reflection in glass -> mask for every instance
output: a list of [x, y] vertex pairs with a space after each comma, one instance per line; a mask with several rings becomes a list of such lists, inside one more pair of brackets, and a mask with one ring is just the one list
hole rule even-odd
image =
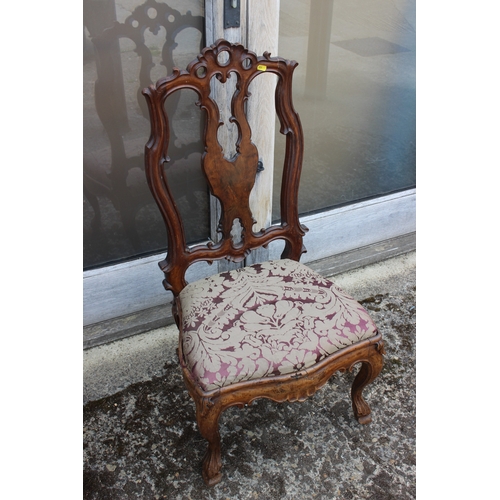
[[[305, 150], [299, 202], [300, 213], [309, 213], [409, 188], [415, 187], [415, 0], [326, 0], [306, 2], [291, 0], [281, 3], [279, 50], [280, 56], [299, 61], [294, 78], [294, 104], [301, 118], [305, 139]], [[284, 136], [276, 132], [275, 175], [281, 175]], [[273, 218], [279, 217], [279, 192], [275, 192], [273, 202]]]
[[[84, 268], [96, 267], [162, 251], [166, 248], [166, 233], [162, 219], [148, 188], [144, 171], [144, 148], [149, 136], [149, 117], [145, 100], [141, 93], [142, 88], [169, 74], [174, 66], [184, 68], [200, 51], [204, 44], [203, 0], [170, 0], [166, 3], [152, 0], [84, 0], [84, 230]], [[180, 93], [167, 100], [166, 106], [172, 126], [169, 150], [170, 161], [165, 168], [167, 177], [172, 183], [171, 189], [182, 213], [189, 205], [189, 216], [185, 223], [188, 240], [194, 242], [207, 238], [209, 231], [208, 192], [201, 173], [200, 159], [202, 150], [199, 134], [202, 114], [194, 116], [189, 110], [196, 99], [194, 93], [188, 97]], [[195, 192], [188, 200], [184, 186], [189, 183], [195, 187]]]

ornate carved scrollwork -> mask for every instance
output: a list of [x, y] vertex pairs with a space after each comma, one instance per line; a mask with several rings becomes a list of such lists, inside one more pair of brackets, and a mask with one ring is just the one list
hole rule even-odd
[[385, 355], [386, 354], [384, 345], [384, 341], [382, 340], [376, 344], [377, 350], [381, 355]]
[[356, 364], [361, 363], [361, 368], [354, 380], [351, 391], [352, 405], [355, 417], [360, 424], [368, 424], [371, 420], [371, 408], [362, 396], [363, 389], [378, 376], [383, 366], [383, 341], [379, 333], [375, 337], [340, 350], [308, 369], [298, 372], [271, 378], [244, 382], [205, 393], [196, 382], [184, 362], [181, 343], [180, 342], [179, 357], [186, 385], [196, 404], [198, 421], [200, 432], [208, 442], [208, 449], [203, 462], [203, 476], [208, 485], [216, 484], [221, 478], [220, 472], [222, 465], [221, 458], [220, 437], [218, 431], [218, 421], [222, 412], [233, 405], [242, 408], [261, 398], [265, 398], [277, 402], [302, 402], [316, 393], [338, 371], [343, 372], [352, 370]]

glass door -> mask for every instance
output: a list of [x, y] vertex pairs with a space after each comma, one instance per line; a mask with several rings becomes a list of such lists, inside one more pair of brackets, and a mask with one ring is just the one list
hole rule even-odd
[[[302, 214], [313, 213], [415, 187], [415, 0], [313, 0], [309, 2], [298, 0], [281, 1], [279, 23], [279, 55], [300, 62], [295, 72], [294, 89], [294, 104], [301, 118], [305, 137], [304, 165], [301, 180], [299, 207]], [[280, 176], [283, 160], [283, 137], [277, 132], [275, 154], [275, 175]], [[273, 219], [278, 217], [279, 193], [276, 189], [273, 198]]]
[[[149, 191], [144, 171], [144, 148], [149, 136], [149, 119], [146, 102], [140, 90], [170, 73], [173, 67], [184, 67], [198, 54], [205, 44], [204, 27], [204, 2], [200, 0], [84, 0], [84, 58], [83, 62], [84, 92], [83, 98], [84, 120], [83, 198], [84, 270], [94, 269], [161, 252], [166, 248], [166, 232], [159, 212]], [[203, 126], [201, 113], [194, 113], [192, 104], [196, 99], [193, 92], [183, 92], [167, 103], [171, 124], [170, 162], [166, 170], [181, 211], [186, 214], [186, 233], [191, 242], [207, 239], [210, 233], [209, 196], [200, 165], [202, 150], [199, 133]]]

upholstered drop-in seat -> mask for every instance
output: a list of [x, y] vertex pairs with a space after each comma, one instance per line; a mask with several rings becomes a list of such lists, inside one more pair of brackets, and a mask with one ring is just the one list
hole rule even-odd
[[377, 334], [376, 327], [363, 307], [333, 283], [299, 262], [284, 259], [262, 263], [209, 277], [190, 284], [183, 289], [178, 298], [178, 308], [181, 320], [182, 348], [185, 363], [197, 384], [206, 392], [242, 381], [288, 374], [310, 367], [334, 352]]

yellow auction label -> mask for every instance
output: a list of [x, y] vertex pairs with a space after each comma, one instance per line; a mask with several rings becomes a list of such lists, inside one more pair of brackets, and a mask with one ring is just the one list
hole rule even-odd
[[259, 65], [258, 64], [257, 69], [261, 71], [266, 71], [267, 69], [268, 68], [264, 65]]

